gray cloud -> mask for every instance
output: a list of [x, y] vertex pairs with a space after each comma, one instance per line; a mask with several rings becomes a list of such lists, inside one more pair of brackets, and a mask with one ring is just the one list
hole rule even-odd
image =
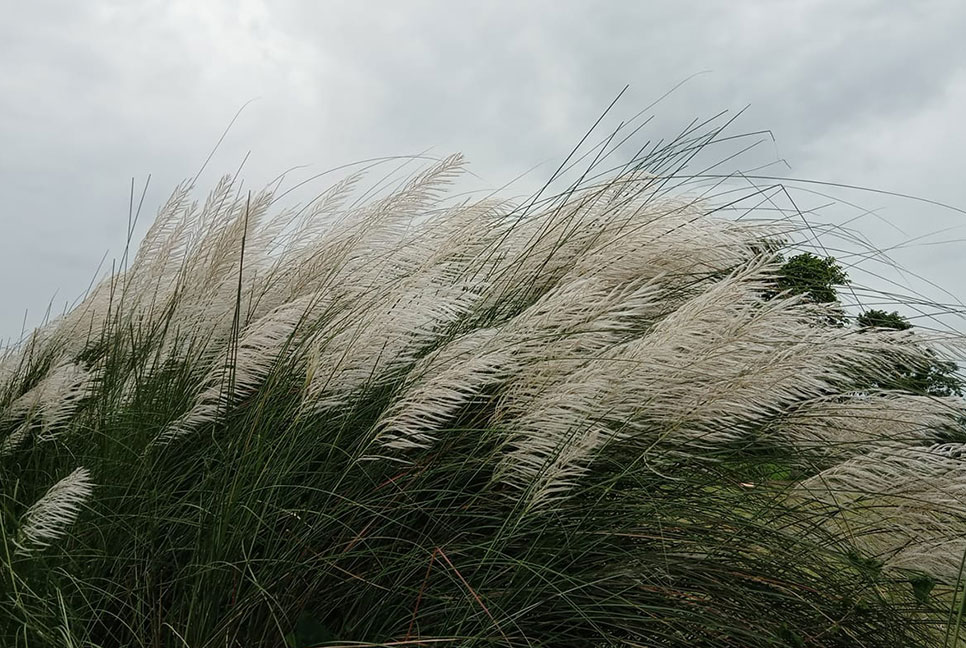
[[[701, 72], [654, 109], [656, 118], [641, 137], [666, 138], [695, 118], [750, 106], [734, 132], [771, 129], [776, 137], [740, 165], [787, 159], [792, 171], [774, 165], [771, 172], [886, 188], [966, 207], [962, 177], [966, 161], [966, 129], [959, 118], [966, 104], [966, 5], [956, 0], [915, 2], [765, 2], [590, 3], [567, 0], [520, 2], [245, 2], [31, 2], [10, 6], [0, 27], [0, 188], [5, 199], [0, 214], [1, 337], [17, 335], [25, 308], [35, 324], [55, 290], [60, 303], [83, 292], [105, 250], [118, 257], [123, 245], [130, 178], [154, 174], [146, 202], [149, 216], [179, 180], [193, 175], [237, 108], [252, 98], [200, 182], [200, 191], [218, 174], [233, 171], [250, 149], [244, 175], [257, 186], [293, 165], [308, 164], [316, 171], [366, 157], [432, 151], [439, 155], [461, 149], [488, 186], [496, 186], [543, 162], [533, 180], [547, 174], [625, 84], [632, 86], [607, 124], [612, 127], [693, 74]], [[962, 214], [873, 195], [848, 195], [848, 199], [875, 209], [906, 234], [869, 215], [855, 222], [861, 233], [882, 246], [962, 223]], [[961, 299], [962, 243], [898, 250], [896, 260], [949, 287]], [[966, 237], [962, 229], [938, 237]]]

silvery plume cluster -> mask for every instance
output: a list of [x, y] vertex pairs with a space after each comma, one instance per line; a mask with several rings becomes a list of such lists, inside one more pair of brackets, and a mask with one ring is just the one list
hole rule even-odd
[[132, 256], [73, 308], [7, 351], [0, 365], [2, 527], [0, 629], [7, 645], [137, 646], [496, 645], [543, 646], [872, 646], [951, 645], [958, 640], [966, 519], [966, 470], [961, 399], [878, 388], [901, 366], [915, 369], [958, 353], [959, 336], [924, 331], [857, 328], [837, 307], [775, 290], [780, 247], [797, 239], [796, 221], [728, 215], [713, 199], [668, 183], [660, 172], [640, 164], [526, 201], [446, 196], [463, 163], [454, 155], [382, 189], [364, 173], [348, 176], [305, 205], [284, 210], [272, 191], [249, 193], [227, 177], [198, 205], [188, 184], [176, 189]]

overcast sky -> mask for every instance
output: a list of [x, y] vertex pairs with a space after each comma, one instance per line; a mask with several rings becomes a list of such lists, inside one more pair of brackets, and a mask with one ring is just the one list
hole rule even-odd
[[[36, 324], [52, 297], [57, 311], [85, 290], [103, 256], [121, 256], [131, 180], [153, 175], [144, 206], [150, 216], [179, 181], [194, 175], [237, 110], [250, 100], [199, 182], [199, 190], [252, 154], [243, 171], [248, 186], [261, 186], [289, 167], [308, 164], [308, 173], [373, 156], [463, 151], [486, 186], [497, 187], [539, 164], [532, 177], [547, 176], [625, 85], [631, 86], [612, 113], [614, 119], [628, 118], [686, 79], [690, 80], [650, 111], [656, 115], [645, 138], [665, 137], [694, 119], [747, 107], [733, 131], [770, 130], [774, 135], [747, 165], [784, 159], [767, 173], [866, 186], [915, 195], [966, 209], [966, 3], [962, 0], [870, 1], [742, 0], [681, 2], [615, 1], [281, 1], [3, 1], [0, 39], [0, 338], [17, 337], [26, 311], [28, 324]], [[842, 190], [835, 195], [877, 212], [852, 223], [875, 244], [883, 248], [925, 236], [895, 254], [898, 263], [951, 291], [949, 296], [918, 283], [908, 288], [945, 301], [966, 300], [966, 215], [922, 203]]]

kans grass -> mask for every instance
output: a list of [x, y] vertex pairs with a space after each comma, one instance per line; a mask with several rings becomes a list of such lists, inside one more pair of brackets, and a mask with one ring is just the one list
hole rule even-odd
[[523, 201], [447, 199], [447, 187], [461, 171], [459, 156], [426, 167], [388, 192], [356, 173], [299, 209], [280, 210], [272, 190], [250, 195], [228, 177], [198, 206], [183, 185], [162, 208], [137, 251], [72, 309], [7, 350], [0, 367], [0, 639], [3, 646], [282, 647], [337, 645], [446, 646], [953, 646], [959, 643], [966, 530], [963, 399], [873, 387], [892, 383], [898, 367], [922, 367], [959, 353], [959, 335], [857, 327], [839, 306], [775, 290], [781, 246], [806, 236], [802, 220], [775, 217], [765, 191], [701, 193], [679, 179], [692, 151], [710, 141], [696, 136], [656, 147], [620, 169], [598, 173], [602, 155], [572, 187]]

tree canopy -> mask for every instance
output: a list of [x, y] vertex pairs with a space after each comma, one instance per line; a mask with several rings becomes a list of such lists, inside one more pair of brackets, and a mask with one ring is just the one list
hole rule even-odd
[[835, 287], [849, 283], [847, 275], [833, 257], [821, 258], [809, 252], [805, 252], [792, 257], [785, 262], [777, 279], [777, 287], [779, 291], [790, 294], [802, 294], [807, 295], [808, 299], [817, 303], [827, 303], [838, 302], [838, 296]]

